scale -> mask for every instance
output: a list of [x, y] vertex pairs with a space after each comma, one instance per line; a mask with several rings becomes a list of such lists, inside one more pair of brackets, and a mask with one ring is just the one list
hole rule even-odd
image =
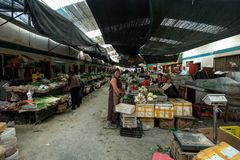
[[173, 134], [176, 140], [180, 146], [180, 148], [184, 151], [198, 152], [204, 149], [214, 146], [213, 142], [210, 141], [206, 136], [201, 133], [182, 132], [174, 132]]
[[213, 124], [213, 139], [216, 144], [217, 142], [218, 137], [217, 128], [218, 130], [217, 123], [217, 113], [219, 109], [218, 106], [226, 106], [227, 104], [227, 100], [225, 96], [225, 94], [210, 94], [206, 95], [203, 99], [204, 103], [210, 105], [214, 106], [213, 107], [213, 119], [214, 117]]

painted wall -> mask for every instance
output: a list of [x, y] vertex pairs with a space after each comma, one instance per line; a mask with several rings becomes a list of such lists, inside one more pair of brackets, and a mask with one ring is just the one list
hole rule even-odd
[[194, 49], [183, 52], [183, 66], [186, 66], [186, 62], [188, 61], [192, 61], [195, 63], [201, 62], [201, 67], [214, 67], [214, 58], [217, 57], [222, 57], [231, 55], [235, 55], [240, 54], [240, 35], [236, 35], [236, 36], [231, 37], [221, 40], [202, 46]]

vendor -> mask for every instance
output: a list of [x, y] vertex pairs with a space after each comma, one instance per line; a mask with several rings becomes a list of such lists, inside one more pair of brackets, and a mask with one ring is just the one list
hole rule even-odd
[[162, 80], [163, 74], [161, 73], [158, 74], [157, 83], [159, 87], [162, 87], [164, 84]]
[[109, 92], [108, 106], [108, 110], [107, 123], [106, 128], [117, 128], [117, 126], [119, 123], [120, 117], [119, 113], [116, 113], [115, 110], [115, 106], [120, 103], [120, 99], [124, 94], [124, 90], [122, 88], [122, 84], [120, 80], [120, 74], [121, 74], [119, 69], [118, 68], [114, 70], [110, 83]]
[[171, 83], [171, 79], [170, 76], [164, 75], [162, 78], [162, 80], [164, 84], [161, 88], [161, 92], [166, 94], [168, 97], [169, 98], [178, 98], [178, 92], [176, 88], [172, 82]]
[[32, 73], [32, 81], [35, 82], [40, 81], [43, 77], [44, 79], [44, 74], [41, 73], [39, 69], [36, 69], [36, 71], [33, 75]]

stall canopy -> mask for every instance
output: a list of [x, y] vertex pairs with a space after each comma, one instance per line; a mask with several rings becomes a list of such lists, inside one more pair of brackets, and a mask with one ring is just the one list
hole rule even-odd
[[113, 44], [113, 45], [117, 51], [126, 55], [133, 54], [141, 54], [146, 61], [156, 63], [156, 62], [177, 61], [178, 57], [178, 53], [216, 41], [225, 38], [235, 35], [240, 33], [240, 16], [239, 12], [240, 4], [240, 0], [113, 0], [86, 0], [96, 20], [106, 42]]
[[107, 54], [106, 50], [87, 36], [77, 27], [70, 21], [65, 18], [44, 4], [36, 0], [26, 0], [26, 7], [33, 20], [33, 24], [37, 31], [38, 31], [44, 35], [63, 44], [65, 44], [76, 47], [86, 52], [92, 56], [99, 58], [102, 58], [107, 56]]
[[[92, 17], [91, 12], [86, 3], [80, 3], [85, 0], [44, 0], [49, 3], [44, 3], [43, 0], [0, 0], [0, 16], [8, 20], [13, 20], [13, 24], [14, 23], [31, 31], [37, 32], [44, 36], [48, 37], [60, 43], [68, 45], [84, 51], [90, 55], [97, 58], [102, 59], [107, 62], [110, 60], [108, 55], [106, 49], [100, 46], [104, 44], [104, 41], [102, 37], [91, 37], [96, 32], [92, 33], [91, 31], [98, 28], [93, 16]], [[52, 9], [54, 8], [49, 8], [47, 4], [51, 4], [52, 6], [59, 8]], [[58, 7], [60, 3], [61, 4], [70, 4], [63, 7]]]
[[149, 32], [150, 26], [149, 4], [148, 0], [86, 0], [96, 20], [104, 38], [105, 42], [113, 45], [113, 46], [120, 54], [123, 53], [127, 55], [134, 55], [138, 54], [140, 47], [146, 42], [147, 38], [147, 33]]

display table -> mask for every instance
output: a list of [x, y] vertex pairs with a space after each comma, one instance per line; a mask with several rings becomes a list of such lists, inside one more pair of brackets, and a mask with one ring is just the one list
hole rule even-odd
[[12, 110], [0, 111], [1, 115], [1, 116], [0, 120], [5, 121], [7, 121], [9, 117], [10, 116], [12, 115], [13, 116], [16, 123], [21, 124], [30, 124], [34, 123], [36, 124], [40, 123], [44, 120], [55, 114], [57, 111], [57, 105], [52, 105], [52, 106], [45, 108], [40, 109], [22, 110], [16, 111], [18, 110]]

